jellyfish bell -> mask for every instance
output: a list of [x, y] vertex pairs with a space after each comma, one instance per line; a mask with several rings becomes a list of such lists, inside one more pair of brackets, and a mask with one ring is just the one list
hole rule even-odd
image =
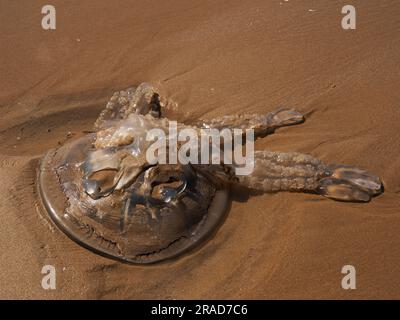
[[[38, 176], [38, 189], [43, 204], [55, 224], [71, 238], [83, 246], [103, 255], [131, 263], [151, 263], [175, 257], [189, 250], [204, 240], [219, 224], [225, 213], [228, 201], [227, 189], [217, 187], [207, 177], [196, 171], [189, 165], [170, 168], [166, 164], [138, 171], [132, 184], [116, 191], [118, 171], [114, 165], [99, 169], [98, 173], [104, 173], [103, 177], [96, 180], [93, 174], [86, 176], [84, 168], [87, 156], [92, 150], [93, 136], [90, 135], [64, 145], [57, 149], [49, 151], [42, 160]], [[150, 177], [148, 171], [157, 171]], [[115, 164], [114, 160], [110, 163]]]
[[99, 254], [125, 262], [136, 264], [145, 264], [157, 262], [176, 257], [192, 249], [208, 238], [223, 220], [228, 204], [228, 186], [215, 183], [205, 174], [190, 165], [148, 164], [145, 158], [145, 151], [148, 145], [144, 138], [149, 128], [163, 125], [163, 119], [153, 123], [152, 119], [158, 118], [157, 98], [152, 97], [147, 100], [150, 105], [145, 116], [134, 111], [140, 107], [138, 101], [143, 104], [145, 99], [142, 94], [135, 102], [131, 96], [130, 106], [136, 103], [136, 107], [125, 115], [113, 107], [114, 115], [103, 112], [100, 120], [96, 121], [96, 131], [49, 151], [42, 159], [38, 172], [37, 185], [42, 204], [55, 224], [69, 237], [83, 246]]

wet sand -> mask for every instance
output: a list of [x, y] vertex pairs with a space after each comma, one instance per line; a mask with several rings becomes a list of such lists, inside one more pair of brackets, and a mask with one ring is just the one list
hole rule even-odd
[[[400, 3], [396, 1], [356, 1], [357, 29], [344, 31], [341, 27], [341, 9], [346, 1], [203, 1], [196, 3], [182, 0], [162, 1], [54, 1], [57, 12], [57, 30], [45, 31], [40, 26], [42, 1], [2, 1], [0, 13], [0, 111], [0, 298], [181, 299], [326, 298], [400, 298], [400, 130], [400, 58]], [[144, 82], [155, 83], [163, 95], [176, 102], [183, 119], [249, 112], [267, 113], [283, 106], [294, 107], [308, 116], [304, 124], [279, 130], [274, 134], [256, 142], [256, 148], [280, 151], [297, 151], [311, 154], [327, 162], [352, 164], [378, 174], [384, 181], [385, 193], [367, 204], [341, 203], [310, 194], [281, 193], [256, 196], [236, 195], [226, 220], [214, 237], [199, 249], [177, 260], [153, 266], [129, 266], [95, 255], [71, 241], [51, 223], [38, 204], [35, 182], [35, 169], [44, 152], [91, 129], [95, 119], [114, 91]], [[55, 266], [57, 273], [57, 290], [44, 291], [41, 286], [41, 267], [47, 264]], [[357, 269], [357, 289], [346, 291], [341, 288], [341, 267], [349, 263]]]

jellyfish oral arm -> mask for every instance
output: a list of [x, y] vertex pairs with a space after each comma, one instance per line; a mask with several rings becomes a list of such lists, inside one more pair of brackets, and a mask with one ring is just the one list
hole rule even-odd
[[295, 125], [304, 122], [305, 118], [301, 113], [293, 109], [282, 108], [276, 111], [265, 114], [251, 114], [227, 115], [208, 120], [199, 120], [196, 124], [197, 127], [202, 128], [210, 128], [222, 130], [223, 129], [240, 129], [244, 130], [249, 129], [253, 129], [256, 136], [259, 136], [271, 133], [276, 129], [280, 127]]
[[310, 192], [319, 194], [329, 198], [341, 201], [368, 202], [372, 197], [381, 193], [383, 189], [382, 183], [377, 176], [369, 172], [355, 167], [343, 165], [326, 165], [321, 161], [309, 155], [294, 152], [288, 153], [261, 151], [254, 152], [254, 170], [251, 174], [237, 177], [241, 184], [251, 189], [260, 190], [266, 192], [288, 191], [299, 192]]

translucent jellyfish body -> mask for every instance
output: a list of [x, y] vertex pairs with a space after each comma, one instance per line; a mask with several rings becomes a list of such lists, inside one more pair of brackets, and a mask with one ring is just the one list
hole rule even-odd
[[[328, 165], [310, 155], [293, 152], [286, 153], [266, 151], [255, 151], [253, 159], [254, 170], [246, 176], [235, 176], [233, 165], [222, 163], [216, 165], [167, 163], [163, 164], [149, 162], [146, 156], [150, 143], [145, 137], [153, 128], [166, 133], [167, 140], [169, 119], [163, 115], [163, 105], [157, 92], [152, 86], [145, 83], [136, 87], [115, 93], [95, 123], [95, 132], [49, 151], [43, 158], [38, 173], [38, 188], [42, 204], [58, 227], [71, 238], [85, 247], [100, 254], [125, 262], [142, 264], [157, 262], [176, 257], [192, 249], [208, 238], [222, 222], [229, 204], [229, 185], [240, 184], [244, 187], [265, 192], [287, 191], [316, 193], [335, 200], [345, 201], [366, 202], [383, 191], [382, 181], [375, 174], [350, 166]], [[220, 129], [253, 129], [257, 137], [274, 132], [278, 128], [302, 123], [304, 119], [302, 114], [292, 109], [280, 109], [275, 112], [264, 114], [248, 114], [233, 116], [224, 116], [207, 121], [203, 120], [187, 125], [181, 123], [177, 127], [198, 130], [205, 128]]]

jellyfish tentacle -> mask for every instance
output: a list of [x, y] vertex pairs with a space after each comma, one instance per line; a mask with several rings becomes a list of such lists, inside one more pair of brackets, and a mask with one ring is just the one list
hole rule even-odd
[[377, 176], [364, 170], [349, 166], [339, 165], [329, 165], [325, 164], [320, 160], [309, 155], [294, 152], [288, 153], [261, 151], [256, 151], [254, 155], [254, 170], [250, 175], [244, 176], [237, 176], [239, 183], [249, 188], [260, 190], [266, 192], [289, 191], [300, 192], [313, 192], [335, 200], [343, 201], [364, 202], [368, 202], [374, 196], [380, 194], [383, 190], [382, 182]]
[[95, 130], [100, 130], [108, 127], [116, 122], [127, 118], [132, 113], [144, 115], [149, 114], [156, 118], [161, 117], [161, 107], [158, 93], [155, 87], [147, 83], [141, 83], [138, 87], [134, 88], [135, 87], [128, 88], [114, 93], [108, 102], [104, 110], [100, 114], [96, 121], [94, 126]]
[[227, 115], [208, 120], [199, 120], [195, 125], [200, 128], [212, 128], [221, 130], [226, 128], [231, 129], [236, 128], [244, 130], [249, 129], [253, 129], [256, 135], [262, 135], [274, 132], [274, 130], [280, 127], [293, 125], [302, 123], [305, 120], [303, 115], [299, 112], [293, 109], [282, 108], [276, 111], [265, 114], [253, 114]]
[[137, 90], [133, 87], [123, 90], [114, 92], [110, 99], [107, 103], [105, 108], [101, 112], [94, 124], [94, 129], [97, 131], [109, 127], [111, 122], [112, 123], [116, 122], [125, 118], [127, 109], [136, 91]]
[[237, 176], [240, 183], [252, 189], [262, 190], [266, 192], [285, 191], [312, 191], [317, 188], [319, 179], [330, 175], [329, 168], [319, 160], [311, 156], [294, 152], [287, 153], [264, 151], [255, 151], [254, 156], [254, 171], [249, 175]]
[[368, 202], [372, 197], [378, 195], [383, 192], [383, 185], [379, 177], [367, 171], [352, 166], [342, 165], [333, 165], [329, 166], [332, 176], [321, 179], [316, 190], [317, 193], [334, 200], [347, 201]]
[[159, 103], [159, 96], [156, 89], [151, 85], [147, 83], [141, 83], [136, 89], [135, 93], [134, 93], [130, 102], [125, 112], [125, 119], [129, 114], [133, 113], [140, 114], [144, 115], [152, 111], [152, 104]]

